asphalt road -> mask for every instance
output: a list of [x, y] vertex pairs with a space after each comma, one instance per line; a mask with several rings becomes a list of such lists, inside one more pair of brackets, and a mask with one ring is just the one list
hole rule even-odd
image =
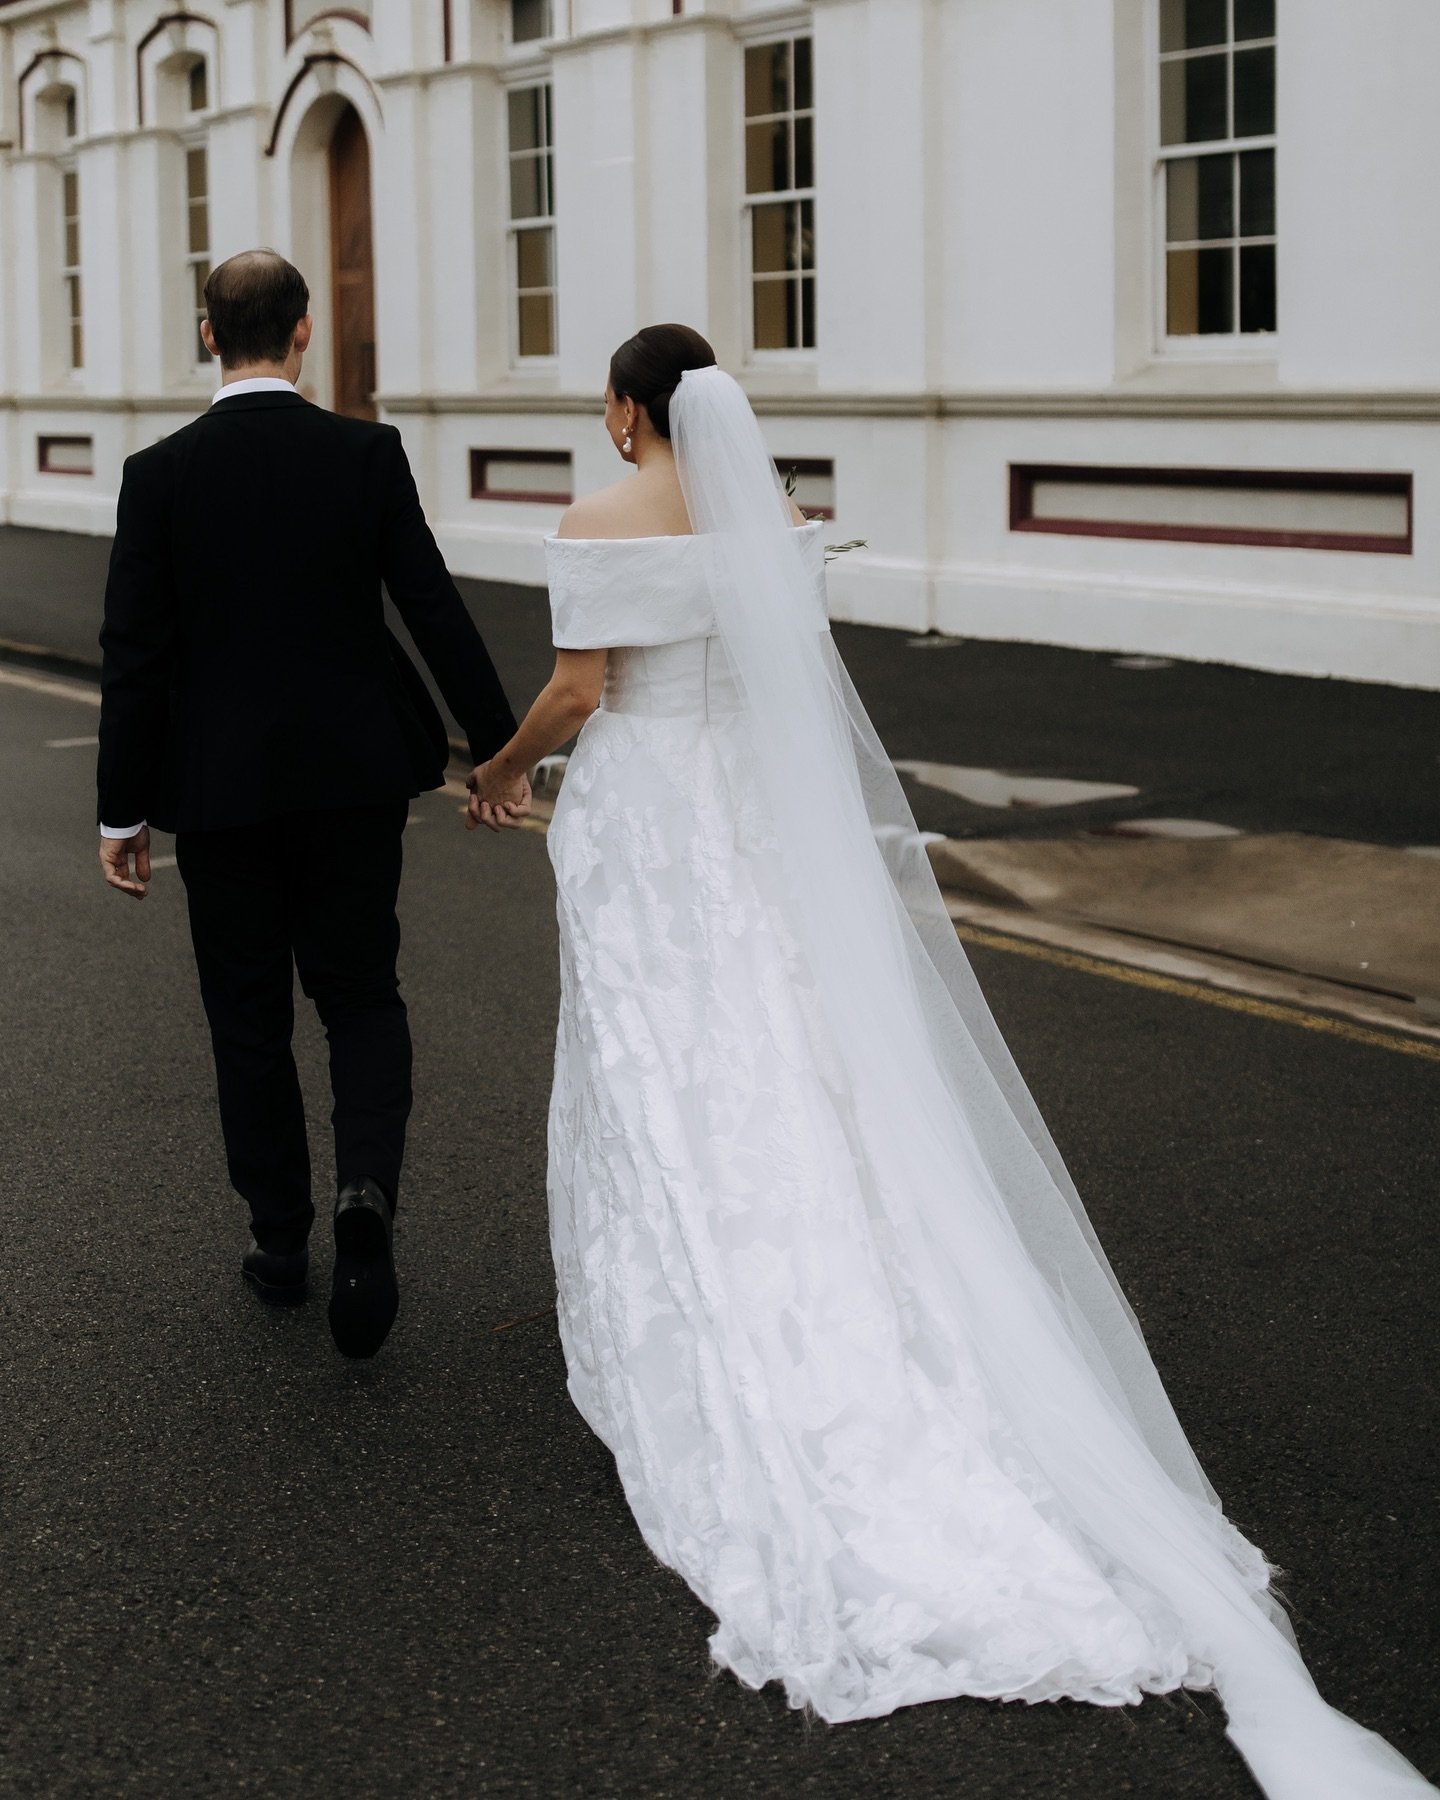
[[[404, 975], [417, 1037], [417, 1106], [399, 1236], [403, 1305], [393, 1338], [373, 1365], [346, 1365], [331, 1348], [321, 1303], [275, 1317], [241, 1288], [242, 1208], [225, 1190], [204, 1034], [175, 871], [161, 869], [143, 906], [103, 890], [93, 864], [90, 750], [45, 745], [94, 731], [92, 707], [0, 685], [0, 880], [5, 966], [0, 993], [0, 1330], [0, 1791], [20, 1797], [302, 1795], [312, 1800], [447, 1796], [816, 1796], [826, 1800], [963, 1795], [969, 1800], [1255, 1800], [1210, 1697], [1157, 1697], [1132, 1710], [955, 1702], [825, 1729], [707, 1669], [705, 1610], [641, 1546], [606, 1455], [568, 1404], [553, 1322], [544, 1210], [544, 1115], [556, 994], [550, 874], [539, 835], [465, 836], [452, 799], [423, 797], [407, 842]], [[1236, 1520], [1287, 1570], [1302, 1644], [1322, 1691], [1438, 1775], [1435, 1570], [1440, 1560], [1428, 1416], [1436, 1386], [1436, 1063], [993, 951], [976, 965], [1076, 1175], [1202, 1460]], [[299, 1041], [323, 1159], [323, 1046], [308, 1014]]]
[[[907, 632], [839, 624], [834, 635], [891, 757], [1135, 787], [1136, 795], [1058, 806], [1000, 809], [906, 782], [921, 827], [951, 836], [1060, 835], [1137, 818], [1199, 818], [1252, 832], [1300, 831], [1379, 844], [1440, 846], [1440, 693], [1367, 683], [1279, 675], [1218, 664], [1172, 662], [1136, 668], [1127, 657], [1032, 644], [913, 637]], [[109, 540], [0, 526], [0, 638], [48, 647], [82, 663], [96, 659]], [[517, 709], [527, 705], [553, 666], [548, 603], [541, 589], [463, 580], [458, 584], [483, 631]]]

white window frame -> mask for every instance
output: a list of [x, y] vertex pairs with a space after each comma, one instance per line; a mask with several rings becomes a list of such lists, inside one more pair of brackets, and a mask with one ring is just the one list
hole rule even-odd
[[[1244, 362], [1265, 364], [1277, 361], [1280, 345], [1280, 321], [1277, 279], [1277, 326], [1274, 332], [1173, 335], [1168, 332], [1167, 208], [1167, 163], [1211, 154], [1235, 157], [1249, 150], [1269, 150], [1275, 153], [1278, 179], [1278, 133], [1171, 145], [1161, 144], [1161, 99], [1160, 0], [1152, 0], [1146, 11], [1146, 39], [1148, 137], [1152, 152], [1150, 239], [1152, 254], [1153, 335], [1160, 356], [1171, 363]], [[1227, 0], [1231, 30], [1225, 44], [1186, 52], [1165, 53], [1167, 60], [1180, 60], [1226, 49], [1230, 58], [1233, 84], [1234, 0]], [[1276, 37], [1244, 41], [1247, 48], [1272, 46], [1279, 58], [1278, 17]], [[1273, 238], [1246, 240], [1240, 238], [1237, 195], [1236, 235], [1224, 243], [1276, 241], [1278, 258], [1278, 226]]]
[[[60, 182], [61, 235], [60, 248], [63, 337], [61, 364], [68, 377], [82, 377], [86, 367], [86, 349], [83, 307], [84, 295], [84, 258], [83, 197], [79, 176], [78, 157], [72, 150], [56, 159]], [[75, 189], [75, 210], [76, 260], [72, 264], [68, 255], [68, 240], [71, 215], [66, 198], [67, 178], [73, 178]], [[74, 347], [77, 328], [80, 340], [80, 355], [77, 361]], [[74, 300], [72, 305], [71, 283], [74, 280]]]
[[[509, 363], [513, 372], [525, 374], [552, 374], [558, 364], [559, 336], [557, 245], [553, 190], [554, 178], [553, 84], [549, 70], [508, 82], [503, 89], [505, 103], [503, 110], [506, 234], [506, 266]], [[552, 351], [544, 355], [521, 355], [520, 326], [519, 232], [541, 229], [549, 230], [551, 287], [524, 289], [524, 295], [550, 294]], [[546, 163], [545, 198], [549, 212], [525, 218], [510, 217], [512, 166], [516, 159], [542, 160]], [[516, 92], [543, 89], [543, 147], [536, 151], [515, 151], [510, 144], [510, 96]]]
[[[192, 129], [181, 135], [184, 178], [183, 214], [184, 218], [183, 261], [185, 280], [185, 311], [191, 327], [193, 356], [189, 365], [195, 372], [209, 372], [215, 360], [204, 350], [198, 327], [206, 312], [196, 280], [196, 269], [203, 268], [207, 278], [212, 266], [213, 234], [211, 166], [208, 131]], [[192, 201], [189, 184], [189, 157], [197, 150], [205, 157], [205, 176], [206, 242], [202, 252], [191, 248], [190, 233]]]
[[741, 196], [743, 255], [740, 260], [744, 280], [742, 300], [744, 323], [745, 359], [748, 365], [760, 368], [812, 366], [819, 356], [819, 282], [818, 253], [809, 274], [815, 286], [815, 345], [760, 349], [755, 342], [755, 273], [753, 265], [753, 214], [755, 207], [810, 201], [818, 245], [818, 186], [813, 182], [808, 188], [752, 194], [748, 193], [747, 126], [752, 122], [746, 112], [744, 64], [745, 51], [804, 38], [810, 41], [812, 95], [810, 108], [762, 117], [797, 117], [806, 111], [811, 120], [812, 161], [816, 159], [815, 130], [816, 105], [813, 22], [809, 18], [740, 38], [738, 190]]

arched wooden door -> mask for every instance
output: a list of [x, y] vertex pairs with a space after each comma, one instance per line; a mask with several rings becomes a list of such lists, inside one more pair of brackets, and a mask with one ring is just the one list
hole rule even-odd
[[375, 419], [376, 348], [370, 158], [364, 127], [356, 110], [348, 104], [336, 123], [329, 150], [332, 296], [334, 327], [334, 405], [337, 412], [358, 418]]

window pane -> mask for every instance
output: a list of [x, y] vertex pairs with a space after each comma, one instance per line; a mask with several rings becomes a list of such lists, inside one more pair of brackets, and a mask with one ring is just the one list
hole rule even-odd
[[761, 193], [788, 190], [792, 184], [789, 167], [788, 126], [784, 120], [771, 123], [749, 124], [746, 128], [746, 185], [748, 193]]
[[791, 309], [788, 298], [793, 291], [793, 283], [788, 280], [761, 280], [754, 283], [754, 344], [757, 349], [782, 349], [790, 347], [789, 325]]
[[801, 327], [798, 282], [787, 281], [784, 288], [786, 305], [786, 345], [793, 348], [800, 346], [800, 333]]
[[550, 32], [550, 0], [512, 0], [512, 40], [516, 43], [530, 41], [548, 36]]
[[798, 189], [814, 186], [813, 119], [807, 116], [796, 119], [794, 127], [794, 184]]
[[191, 204], [189, 208], [189, 237], [188, 250], [194, 255], [208, 250], [208, 204], [203, 199]]
[[196, 325], [196, 334], [195, 345], [197, 365], [203, 365], [209, 362], [211, 358], [200, 330], [201, 321], [197, 318]]
[[752, 211], [752, 269], [758, 274], [781, 272], [790, 267], [787, 255], [788, 241], [787, 216], [791, 209], [786, 203], [754, 207]]
[[1240, 235], [1246, 237], [1274, 235], [1276, 227], [1275, 188], [1275, 152], [1268, 150], [1242, 153], [1239, 158], [1240, 170]]
[[67, 306], [70, 322], [71, 368], [79, 369], [83, 364], [83, 332], [81, 318], [81, 284], [78, 276], [69, 276], [66, 280]]
[[520, 356], [549, 356], [555, 353], [555, 343], [552, 295], [521, 296], [518, 302], [518, 348]]
[[1234, 135], [1240, 137], [1270, 134], [1275, 128], [1275, 52], [1273, 47], [1236, 53], [1234, 60], [1235, 118]]
[[78, 132], [78, 107], [77, 96], [73, 93], [69, 93], [66, 98], [64, 105], [64, 113], [65, 121], [64, 130], [66, 138], [74, 138]]
[[1234, 234], [1233, 209], [1233, 158], [1228, 154], [1207, 157], [1180, 159], [1167, 163], [1167, 242], [1174, 243], [1230, 237]]
[[518, 286], [522, 289], [553, 287], [553, 232], [550, 227], [520, 231], [516, 234]]
[[189, 73], [189, 108], [192, 112], [205, 110], [208, 106], [208, 72], [206, 63], [202, 61], [192, 64]]
[[808, 109], [813, 106], [812, 41], [807, 37], [794, 40], [794, 106], [798, 109]]
[[1167, 254], [1167, 332], [1179, 336], [1233, 332], [1233, 250], [1225, 248], [1172, 251]]
[[814, 202], [807, 200], [792, 208], [791, 228], [792, 232], [798, 227], [798, 258], [792, 254], [791, 266], [811, 271], [815, 268], [814, 245]]
[[63, 175], [62, 182], [64, 211], [67, 217], [72, 217], [78, 214], [78, 176], [75, 170], [66, 170]]
[[511, 89], [508, 97], [509, 119], [509, 146], [512, 151], [538, 148], [541, 144], [541, 89], [537, 88]]
[[1161, 51], [1172, 51], [1197, 48], [1226, 42], [1228, 33], [1227, 20], [1227, 0], [1161, 0]]
[[201, 261], [193, 265], [194, 302], [197, 310], [202, 312], [206, 311], [205, 286], [209, 272], [208, 264]]
[[511, 218], [516, 219], [544, 216], [541, 170], [541, 159], [537, 154], [512, 158], [510, 166], [510, 200]]
[[69, 218], [65, 224], [65, 263], [67, 267], [77, 267], [80, 261], [78, 221]]
[[1215, 140], [1227, 137], [1227, 58], [1224, 54], [1167, 62], [1161, 65], [1161, 137], [1164, 144]]
[[745, 56], [745, 101], [747, 118], [788, 111], [790, 107], [790, 88], [789, 77], [791, 45], [787, 42], [746, 47]]
[[189, 149], [186, 159], [187, 193], [191, 200], [204, 197], [207, 193], [207, 156], [204, 148]]
[[1235, 40], [1240, 43], [1251, 39], [1273, 37], [1275, 33], [1275, 0], [1235, 0]]
[[1276, 254], [1274, 245], [1243, 246], [1240, 251], [1240, 332], [1273, 332], [1276, 326]]
[[801, 280], [801, 345], [805, 348], [814, 348], [816, 342], [815, 327], [815, 280], [813, 276], [807, 276]]

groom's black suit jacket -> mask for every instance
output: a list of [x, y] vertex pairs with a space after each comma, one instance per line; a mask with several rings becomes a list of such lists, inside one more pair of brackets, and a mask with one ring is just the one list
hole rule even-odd
[[126, 460], [106, 594], [98, 777], [100, 823], [123, 828], [145, 819], [167, 831], [205, 831], [256, 824], [280, 814], [397, 800], [442, 784], [448, 754], [445, 727], [425, 685], [385, 625], [382, 580], [479, 762], [506, 742], [516, 725], [496, 672], [427, 525], [397, 429], [331, 414], [294, 395], [271, 390], [226, 397], [190, 425]]

